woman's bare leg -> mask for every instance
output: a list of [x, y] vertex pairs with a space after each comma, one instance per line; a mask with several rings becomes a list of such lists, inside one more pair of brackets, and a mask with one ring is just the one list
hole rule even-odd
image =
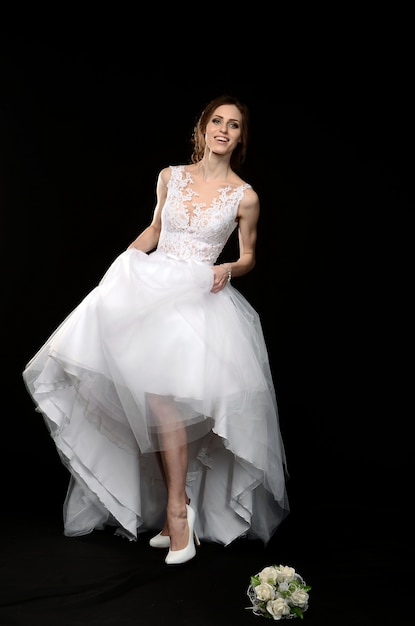
[[[179, 550], [187, 546], [188, 540], [188, 530], [186, 505], [189, 501], [186, 492], [186, 479], [188, 467], [188, 447], [186, 431], [181, 424], [181, 419], [173, 402], [169, 397], [151, 396], [149, 404], [159, 423], [159, 436], [161, 448], [159, 455], [161, 460], [161, 469], [167, 490], [167, 514], [162, 533], [170, 535], [170, 550]], [[164, 429], [163, 424], [168, 424]]]

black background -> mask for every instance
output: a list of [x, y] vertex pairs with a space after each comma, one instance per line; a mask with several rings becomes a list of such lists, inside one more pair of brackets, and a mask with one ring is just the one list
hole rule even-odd
[[[381, 525], [406, 528], [408, 496], [412, 483], [412, 443], [409, 394], [412, 383], [413, 214], [414, 210], [413, 103], [396, 80], [392, 89], [370, 90], [363, 70], [358, 81], [318, 92], [284, 88], [270, 58], [264, 59], [265, 78], [259, 62], [237, 73], [214, 58], [209, 66], [185, 65], [174, 56], [158, 62], [128, 39], [42, 38], [20, 36], [1, 38], [1, 97], [0, 106], [3, 299], [1, 310], [4, 341], [1, 515], [59, 518], [68, 479], [42, 421], [24, 387], [21, 374], [26, 363], [69, 312], [95, 286], [111, 262], [151, 220], [157, 172], [166, 165], [186, 162], [190, 155], [190, 135], [198, 113], [210, 99], [226, 91], [248, 102], [252, 118], [252, 138], [242, 176], [258, 191], [261, 202], [256, 269], [234, 283], [261, 315], [275, 383], [290, 474], [288, 489], [294, 521], [307, 529], [317, 528], [324, 516], [335, 513], [352, 525], [382, 521]], [[236, 246], [232, 239], [226, 253], [231, 258]]]

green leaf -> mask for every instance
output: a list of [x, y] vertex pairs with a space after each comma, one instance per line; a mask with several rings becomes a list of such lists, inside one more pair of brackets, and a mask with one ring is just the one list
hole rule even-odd
[[303, 619], [303, 614], [302, 610], [299, 607], [293, 606], [290, 608], [290, 612], [295, 614], [302, 619]]

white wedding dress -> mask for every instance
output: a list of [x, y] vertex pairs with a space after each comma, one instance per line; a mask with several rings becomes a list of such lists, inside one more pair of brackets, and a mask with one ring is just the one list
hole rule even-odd
[[171, 417], [162, 426], [173, 430], [185, 423], [189, 444], [187, 493], [196, 512], [195, 529], [200, 539], [227, 545], [239, 537], [258, 538], [267, 543], [289, 511], [286, 489], [287, 470], [275, 395], [264, 338], [258, 314], [231, 283], [216, 295], [210, 292], [213, 281], [212, 267], [237, 224], [235, 220], [239, 203], [249, 185], [217, 189], [217, 196], [207, 204], [192, 189], [193, 181], [185, 166], [173, 166], [162, 216], [162, 230], [157, 250], [147, 254], [131, 248], [118, 255], [100, 282], [69, 315], [27, 365], [23, 377], [28, 390], [46, 422], [62, 461], [71, 474], [64, 510], [64, 533], [75, 537], [112, 524], [132, 540], [142, 532], [161, 529], [165, 517], [166, 493], [155, 453], [159, 450], [158, 424], [147, 403], [149, 393], [167, 397], [172, 403]]

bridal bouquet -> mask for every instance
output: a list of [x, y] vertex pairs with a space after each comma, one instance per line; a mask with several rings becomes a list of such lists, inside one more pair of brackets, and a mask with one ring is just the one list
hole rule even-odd
[[307, 610], [309, 602], [309, 591], [311, 587], [307, 585], [301, 576], [291, 567], [283, 565], [275, 565], [266, 567], [257, 574], [251, 577], [248, 589], [247, 594], [253, 606], [248, 608], [252, 610], [254, 614], [259, 615], [276, 620], [299, 617], [303, 620], [303, 613]]

